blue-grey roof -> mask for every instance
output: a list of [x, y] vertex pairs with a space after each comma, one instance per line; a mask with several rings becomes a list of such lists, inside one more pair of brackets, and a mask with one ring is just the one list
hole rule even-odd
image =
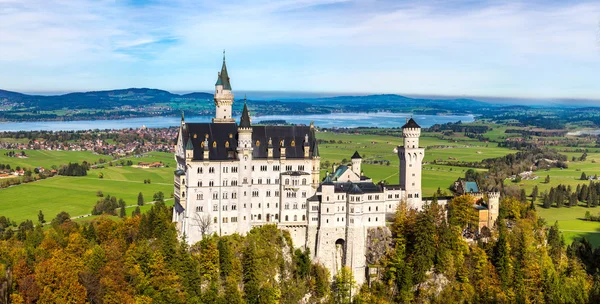
[[478, 193], [479, 191], [478, 186], [476, 182], [466, 182], [465, 185], [465, 192], [470, 193]]

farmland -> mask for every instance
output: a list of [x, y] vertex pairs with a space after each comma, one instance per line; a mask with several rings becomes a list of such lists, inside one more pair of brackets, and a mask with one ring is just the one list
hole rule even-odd
[[[142, 192], [146, 201], [150, 201], [154, 193], [162, 191], [168, 199], [172, 191], [172, 174], [175, 164], [172, 153], [149, 152], [142, 156], [114, 160], [109, 156], [95, 154], [91, 152], [26, 150], [27, 158], [8, 157], [5, 150], [0, 150], [0, 163], [29, 168], [41, 167], [50, 168], [71, 162], [103, 163], [103, 168], [91, 169], [85, 177], [59, 176], [0, 190], [0, 200], [2, 214], [17, 222], [27, 219], [35, 220], [40, 209], [49, 219], [62, 210], [74, 216], [89, 214], [97, 199], [97, 191], [124, 199], [127, 205], [131, 206], [137, 204], [137, 193]], [[321, 176], [332, 169], [332, 165], [348, 162], [354, 151], [359, 151], [363, 159], [362, 171], [376, 182], [385, 181], [391, 184], [398, 183], [399, 160], [393, 149], [402, 144], [402, 138], [395, 136], [344, 134], [321, 132], [316, 135], [321, 142], [319, 146], [322, 165], [329, 162], [330, 166], [321, 170]], [[423, 193], [427, 196], [431, 195], [438, 189], [449, 193], [448, 187], [470, 168], [433, 164], [433, 161], [454, 161], [475, 162], [516, 152], [507, 148], [498, 147], [494, 142], [483, 142], [457, 134], [447, 138], [438, 133], [423, 133], [419, 145], [427, 150], [423, 170]], [[542, 178], [535, 180], [523, 180], [516, 184], [506, 180], [504, 184], [522, 187], [529, 195], [536, 184], [542, 193], [559, 184], [575, 186], [589, 182], [579, 180], [582, 171], [589, 175], [600, 174], [600, 152], [589, 152], [586, 161], [569, 161], [566, 169], [555, 168], [534, 172]], [[583, 207], [541, 209], [538, 202], [538, 213], [550, 225], [558, 221], [567, 241], [584, 236], [591, 240], [593, 244], [600, 245], [600, 222], [586, 222], [581, 219], [588, 209]], [[131, 160], [135, 165], [139, 162], [163, 162], [167, 167], [145, 169], [119, 165], [121, 161]], [[503, 127], [494, 125], [494, 129], [484, 135], [491, 139], [497, 139], [505, 135]], [[569, 160], [573, 157], [579, 158], [581, 153], [565, 152]], [[546, 184], [542, 181], [547, 174], [552, 181]], [[589, 210], [595, 214], [600, 213], [599, 208]], [[150, 178], [151, 184], [143, 183]], [[134, 209], [128, 208], [128, 214]]]

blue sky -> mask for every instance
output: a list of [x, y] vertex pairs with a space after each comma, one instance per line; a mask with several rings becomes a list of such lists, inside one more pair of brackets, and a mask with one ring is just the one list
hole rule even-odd
[[572, 1], [373, 1], [315, 0], [285, 1], [241, 0], [237, 1], [89, 0], [0, 0], [0, 88], [26, 92], [82, 91], [134, 87], [150, 87], [176, 91], [212, 91], [221, 62], [221, 51], [226, 48], [229, 72], [234, 91], [292, 91], [524, 97], [533, 98], [581, 98], [600, 99], [600, 2]]

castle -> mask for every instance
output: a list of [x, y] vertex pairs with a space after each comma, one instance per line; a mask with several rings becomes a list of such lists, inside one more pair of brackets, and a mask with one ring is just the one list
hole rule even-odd
[[[180, 235], [190, 243], [195, 243], [208, 234], [226, 235], [247, 233], [255, 226], [274, 224], [280, 229], [289, 231], [295, 246], [309, 249], [314, 260], [326, 266], [334, 277], [343, 266], [350, 266], [359, 285], [365, 281], [367, 270], [366, 260], [367, 236], [369, 229], [386, 226], [386, 218], [392, 218], [401, 200], [405, 200], [410, 208], [421, 209], [425, 202], [421, 190], [421, 178], [424, 149], [419, 147], [420, 127], [412, 118], [402, 127], [404, 144], [397, 149], [400, 165], [399, 185], [376, 184], [361, 171], [362, 158], [357, 151], [351, 158], [351, 165], [340, 166], [320, 180], [320, 156], [314, 126], [275, 126], [253, 125], [247, 105], [244, 105], [239, 124], [231, 117], [234, 98], [224, 56], [215, 87], [214, 99], [216, 114], [211, 123], [188, 123], [182, 115], [175, 155], [177, 166], [174, 176], [174, 203], [173, 219]], [[497, 202], [491, 214], [497, 216]]]

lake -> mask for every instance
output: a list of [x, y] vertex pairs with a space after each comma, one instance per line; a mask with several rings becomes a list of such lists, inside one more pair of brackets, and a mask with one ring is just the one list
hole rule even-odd
[[[411, 115], [410, 113], [398, 113], [379, 112], [375, 113], [340, 113], [305, 115], [270, 115], [251, 118], [253, 123], [269, 120], [283, 120], [295, 124], [308, 124], [312, 121], [319, 127], [329, 128], [336, 127], [342, 128], [347, 127], [401, 127]], [[151, 128], [158, 128], [174, 126], [178, 126], [180, 122], [180, 117], [146, 117], [138, 118], [111, 120], [54, 121], [16, 122], [0, 122], [0, 131], [21, 131], [44, 130], [48, 131], [71, 130], [110, 129], [138, 128], [144, 126]], [[466, 122], [474, 121], [474, 115], [414, 115], [412, 116], [421, 127], [428, 127], [433, 125], [459, 121]], [[213, 116], [197, 116], [195, 117], [186, 117], [186, 122], [210, 122]]]

